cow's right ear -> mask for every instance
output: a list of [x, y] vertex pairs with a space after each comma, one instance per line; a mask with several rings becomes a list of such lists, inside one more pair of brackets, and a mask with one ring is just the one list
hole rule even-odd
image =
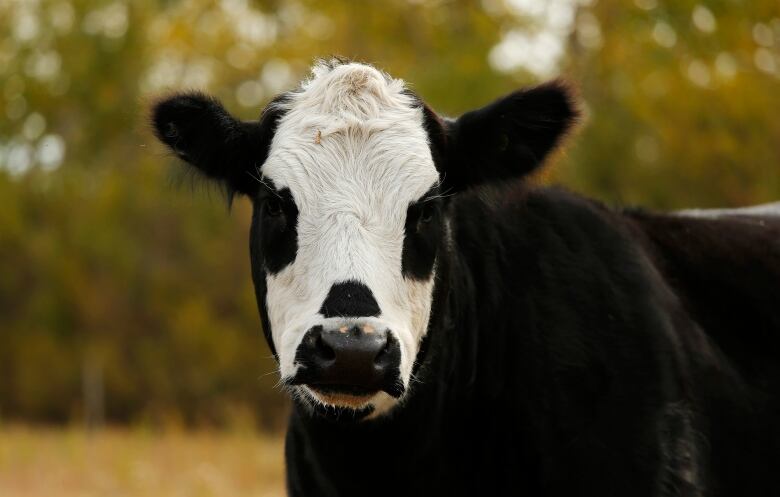
[[252, 196], [258, 189], [259, 168], [266, 159], [277, 119], [267, 111], [259, 121], [242, 121], [234, 117], [214, 98], [198, 92], [189, 92], [174, 95], [160, 100], [151, 108], [151, 120], [155, 136], [181, 159], [197, 169], [207, 177], [224, 185], [231, 197], [234, 192]]
[[459, 191], [485, 183], [503, 181], [524, 176], [539, 167], [576, 122], [580, 115], [573, 92], [568, 85], [560, 81], [553, 81], [538, 86], [516, 91], [481, 108], [466, 113], [454, 120], [441, 120], [426, 108], [426, 124], [434, 150], [438, 149], [442, 167], [443, 183], [450, 191]]

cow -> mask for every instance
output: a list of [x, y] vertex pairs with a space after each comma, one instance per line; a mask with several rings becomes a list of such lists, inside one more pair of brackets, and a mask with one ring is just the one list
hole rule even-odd
[[533, 495], [538, 496], [726, 496], [779, 494], [778, 386], [780, 223], [761, 212], [710, 217], [612, 208], [559, 187], [538, 185], [529, 179], [579, 120], [578, 104], [569, 86], [557, 80], [517, 91], [455, 119], [440, 117], [401, 81], [367, 64], [336, 59], [317, 62], [306, 81], [271, 101], [256, 121], [239, 121], [212, 97], [194, 91], [170, 95], [154, 103], [150, 115], [154, 133], [177, 157], [234, 196], [247, 196], [253, 207], [249, 247], [252, 277], [263, 331], [279, 367], [280, 382], [293, 398], [285, 449], [288, 489], [291, 496]]

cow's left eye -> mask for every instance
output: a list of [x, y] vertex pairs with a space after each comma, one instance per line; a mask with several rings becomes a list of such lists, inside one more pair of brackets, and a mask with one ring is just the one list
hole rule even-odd
[[265, 203], [265, 212], [267, 216], [274, 217], [279, 217], [282, 213], [282, 208], [281, 201], [277, 198], [269, 198]]
[[435, 214], [435, 207], [428, 203], [424, 203], [421, 210], [419, 219], [421, 223], [429, 223], [433, 218]]

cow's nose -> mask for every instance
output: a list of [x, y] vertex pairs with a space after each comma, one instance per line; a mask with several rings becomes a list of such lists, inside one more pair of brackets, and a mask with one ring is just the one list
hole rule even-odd
[[306, 334], [296, 353], [296, 361], [300, 366], [293, 383], [306, 385], [318, 390], [359, 395], [366, 395], [381, 391], [397, 397], [403, 393], [403, 386], [399, 380], [400, 350], [398, 342], [391, 333], [385, 330], [377, 330], [371, 324], [351, 324], [332, 329], [325, 329], [321, 326], [312, 327]]

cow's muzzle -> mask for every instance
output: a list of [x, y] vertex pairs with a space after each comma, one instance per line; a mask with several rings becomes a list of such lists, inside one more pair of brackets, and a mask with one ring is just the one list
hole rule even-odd
[[383, 391], [396, 398], [404, 394], [404, 388], [399, 372], [401, 353], [398, 341], [388, 329], [377, 329], [375, 323], [362, 322], [357, 319], [331, 329], [316, 325], [307, 331], [297, 350], [295, 360], [299, 367], [291, 383], [295, 385], [305, 385], [313, 391], [319, 399], [329, 404], [355, 406], [379, 392]]

